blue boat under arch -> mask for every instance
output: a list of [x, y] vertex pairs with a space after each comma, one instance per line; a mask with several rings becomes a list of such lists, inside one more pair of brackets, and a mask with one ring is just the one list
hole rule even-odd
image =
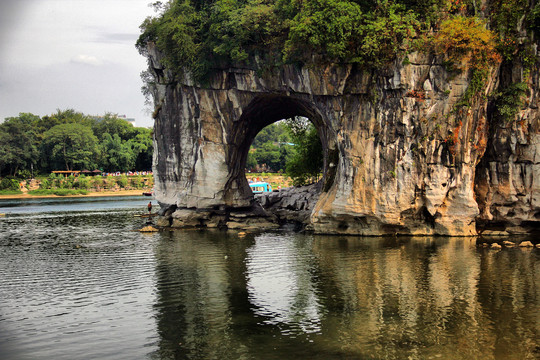
[[255, 194], [259, 193], [272, 192], [272, 188], [270, 184], [266, 182], [252, 182], [254, 183], [250, 183], [249, 185], [253, 193]]

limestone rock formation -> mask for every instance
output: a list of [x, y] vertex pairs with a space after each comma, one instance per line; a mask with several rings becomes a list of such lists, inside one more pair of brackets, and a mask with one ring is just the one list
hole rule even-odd
[[[181, 227], [267, 228], [275, 225], [275, 217], [263, 209], [253, 196], [245, 178], [244, 168], [250, 144], [261, 129], [278, 120], [295, 116], [305, 116], [315, 124], [323, 143], [324, 161], [323, 177], [316, 203], [306, 212], [292, 196], [289, 202], [305, 213], [298, 213], [314, 232], [365, 235], [401, 234], [466, 236], [492, 230], [509, 233], [536, 231], [540, 220], [540, 146], [538, 98], [539, 73], [535, 70], [528, 79], [527, 104], [511, 122], [504, 123], [493, 115], [491, 98], [476, 96], [469, 107], [457, 107], [471, 80], [467, 69], [456, 75], [448, 73], [441, 59], [421, 53], [409, 54], [407, 63], [396, 61], [392, 68], [378, 72], [366, 72], [352, 65], [335, 65], [302, 67], [286, 65], [262, 74], [255, 68], [228, 68], [218, 71], [204, 87], [193, 83], [188, 73], [180, 80], [163, 66], [158, 52], [149, 44], [150, 69], [156, 80], [152, 90], [155, 102], [154, 149], [155, 196], [162, 208], [160, 224]], [[490, 74], [485, 95], [514, 80], [526, 81], [517, 68], [495, 68]], [[263, 202], [273, 202], [271, 193]]]
[[270, 193], [255, 194], [255, 198], [265, 210], [273, 214], [277, 217], [279, 223], [296, 223], [302, 228], [310, 224], [310, 220], [313, 209], [318, 199], [321, 183], [308, 186], [285, 188], [279, 191], [275, 191]]

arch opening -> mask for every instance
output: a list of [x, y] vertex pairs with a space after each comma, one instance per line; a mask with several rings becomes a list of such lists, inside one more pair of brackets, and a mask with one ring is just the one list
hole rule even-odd
[[299, 117], [306, 118], [314, 125], [322, 145], [322, 176], [319, 182], [314, 186], [317, 196], [322, 191], [327, 191], [331, 186], [334, 179], [337, 149], [334, 132], [313, 103], [303, 99], [284, 95], [265, 95], [253, 99], [243, 112], [242, 116], [234, 122], [233, 130], [230, 134], [228, 141], [230, 145], [227, 161], [229, 168], [229, 189], [239, 192], [242, 198], [249, 199], [251, 204], [255, 204], [254, 197], [246, 177], [245, 169], [250, 148], [257, 134], [266, 127], [281, 120]]

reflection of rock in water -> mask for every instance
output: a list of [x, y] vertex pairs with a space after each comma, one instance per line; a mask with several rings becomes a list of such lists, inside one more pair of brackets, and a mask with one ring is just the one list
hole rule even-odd
[[[525, 304], [534, 306], [535, 300], [529, 296], [540, 284], [539, 277], [530, 271], [530, 253], [517, 252], [506, 253], [521, 265], [517, 272], [510, 263], [500, 262], [492, 258], [500, 254], [482, 250], [480, 254], [473, 250], [474, 243], [467, 241], [417, 239], [400, 245], [396, 239], [393, 247], [383, 249], [373, 245], [373, 240], [353, 239], [342, 239], [347, 248], [340, 248], [325, 239], [315, 243], [315, 250], [322, 262], [321, 267], [337, 287], [331, 291], [339, 294], [342, 298], [338, 305], [351, 316], [337, 322], [323, 323], [323, 328], [330, 334], [335, 333], [346, 336], [347, 341], [335, 337], [337, 342], [352, 352], [375, 358], [406, 358], [403, 353], [415, 354], [419, 358], [427, 358], [431, 355], [430, 348], [437, 348], [436, 352], [444, 358], [487, 358], [496, 357], [518, 359], [533, 355], [535, 339], [539, 329], [538, 318], [532, 319]], [[528, 343], [528, 347], [515, 353], [511, 341]], [[526, 329], [525, 339], [510, 329]], [[500, 311], [508, 313], [508, 319], [499, 319]], [[508, 290], [516, 300], [510, 302], [508, 296]], [[486, 268], [486, 262], [499, 268]], [[509, 345], [500, 347], [502, 338]]]
[[479, 359], [490, 358], [523, 359], [533, 356], [540, 325], [537, 312], [540, 284], [537, 268], [539, 263], [534, 250], [524, 251], [516, 247], [500, 253], [476, 247], [474, 241], [460, 239], [315, 237], [298, 234], [268, 233], [255, 236], [218, 232], [181, 231], [165, 233], [156, 248], [156, 315], [160, 337], [160, 358], [273, 358], [315, 358], [381, 358], [394, 359], [411, 358]]
[[[236, 255], [244, 253], [236, 248], [248, 240], [225, 242], [228, 237], [221, 232], [164, 232], [168, 240], [161, 243], [156, 249], [157, 302], [155, 306], [157, 311], [158, 329], [160, 336], [160, 351], [157, 358], [218, 358], [229, 359], [240, 358], [243, 352], [242, 339], [235, 338], [233, 330], [235, 326], [233, 320], [234, 302], [245, 296], [245, 283], [242, 276], [242, 259]], [[240, 306], [245, 309], [247, 301], [242, 301]]]

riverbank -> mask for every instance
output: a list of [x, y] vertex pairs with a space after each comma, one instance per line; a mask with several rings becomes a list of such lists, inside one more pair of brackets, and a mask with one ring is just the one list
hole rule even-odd
[[[68, 195], [64, 196], [52, 195], [32, 195], [25, 193], [21, 194], [9, 195], [0, 195], [0, 200], [5, 199], [27, 199], [50, 198], [61, 198], [94, 197], [101, 197], [124, 196], [132, 196], [143, 195], [144, 190], [120, 190], [116, 191], [107, 191], [93, 192], [89, 192], [85, 195]], [[152, 199], [152, 196], [147, 198]]]

